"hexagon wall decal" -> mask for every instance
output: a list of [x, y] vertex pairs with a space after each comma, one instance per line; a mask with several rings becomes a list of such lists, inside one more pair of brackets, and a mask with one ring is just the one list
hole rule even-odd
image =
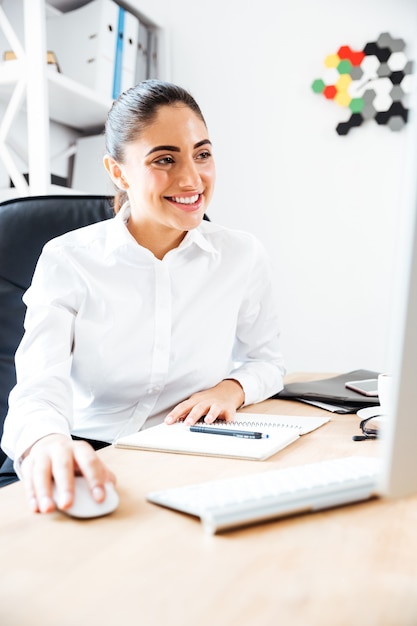
[[328, 54], [324, 60], [325, 69], [322, 78], [316, 78], [311, 85], [313, 92], [319, 94], [341, 106], [350, 110], [351, 115], [348, 121], [337, 124], [336, 131], [339, 135], [346, 135], [352, 128], [361, 126], [365, 121], [374, 120], [377, 124], [386, 126], [393, 131], [401, 130], [407, 122], [409, 110], [407, 107], [408, 97], [413, 88], [413, 61], [408, 60], [405, 50], [406, 45], [403, 39], [392, 37], [388, 31], [380, 34], [376, 41], [366, 43], [362, 50], [354, 50], [348, 45], [341, 45], [336, 53]]

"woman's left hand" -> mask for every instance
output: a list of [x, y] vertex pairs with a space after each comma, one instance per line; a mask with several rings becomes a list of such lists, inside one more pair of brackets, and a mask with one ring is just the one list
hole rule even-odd
[[238, 408], [244, 403], [244, 392], [239, 382], [233, 379], [226, 379], [215, 386], [206, 390], [195, 393], [188, 399], [178, 404], [165, 418], [165, 423], [172, 424], [182, 419], [186, 425], [193, 425], [204, 416], [205, 423], [212, 423], [217, 419], [232, 420]]

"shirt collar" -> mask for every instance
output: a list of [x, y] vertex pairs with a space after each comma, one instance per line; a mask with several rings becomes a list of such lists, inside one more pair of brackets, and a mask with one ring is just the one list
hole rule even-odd
[[178, 248], [182, 250], [194, 244], [198, 246], [203, 250], [210, 253], [217, 253], [216, 249], [209, 240], [204, 232], [204, 227], [201, 223], [197, 228], [188, 231], [186, 235]]
[[[137, 243], [127, 229], [127, 225], [130, 215], [130, 206], [129, 202], [125, 202], [113, 219], [114, 225], [110, 232], [107, 244], [107, 254], [110, 254], [120, 247], [128, 246], [134, 244], [137, 248]], [[213, 254], [217, 253], [217, 251], [205, 234], [205, 226], [210, 223], [205, 221], [196, 228], [189, 231], [187, 233], [177, 250], [181, 251], [195, 244], [203, 250]]]
[[129, 232], [126, 226], [130, 213], [130, 208], [126, 202], [120, 209], [113, 219], [109, 220], [109, 229], [107, 234], [106, 247], [106, 256], [110, 255], [117, 250], [121, 248], [133, 247], [137, 248], [137, 245], [134, 239]]

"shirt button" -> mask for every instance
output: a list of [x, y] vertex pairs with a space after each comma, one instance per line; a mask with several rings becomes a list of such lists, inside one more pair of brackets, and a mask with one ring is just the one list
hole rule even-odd
[[147, 391], [148, 395], [151, 395], [159, 392], [161, 388], [160, 386], [156, 386], [152, 387], [149, 387]]

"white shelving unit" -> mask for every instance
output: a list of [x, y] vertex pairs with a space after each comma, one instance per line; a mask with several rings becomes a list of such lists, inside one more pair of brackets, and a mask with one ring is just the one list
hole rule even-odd
[[[0, 3], [0, 27], [17, 59], [0, 63], [0, 100], [7, 104], [6, 111], [0, 123], [0, 159], [7, 171], [18, 195], [47, 195], [51, 187], [50, 152], [50, 120], [71, 127], [84, 133], [99, 132], [102, 128], [112, 101], [103, 97], [87, 87], [60, 73], [46, 64], [46, 21], [47, 11], [58, 12], [52, 5], [60, 3], [53, 0], [48, 3], [43, 0], [23, 0], [24, 24], [24, 41], [19, 40], [4, 10]], [[29, 185], [19, 170], [12, 151], [8, 145], [8, 136], [16, 115], [23, 110], [27, 113], [27, 142]], [[143, 20], [147, 20], [137, 9], [133, 2], [119, 2]]]

